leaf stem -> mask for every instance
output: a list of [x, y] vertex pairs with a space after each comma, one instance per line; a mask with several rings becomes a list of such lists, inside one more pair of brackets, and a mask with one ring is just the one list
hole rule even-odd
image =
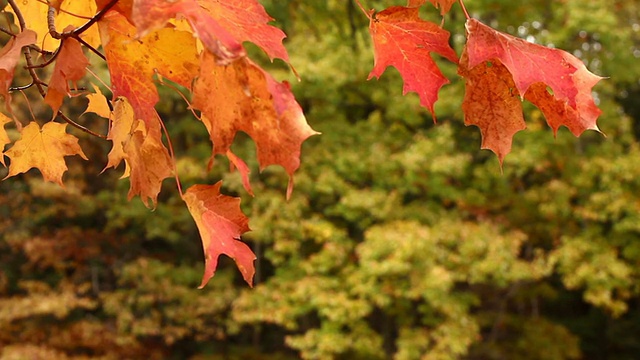
[[172, 160], [174, 176], [176, 181], [177, 188], [182, 199], [184, 199], [184, 196], [177, 169], [177, 162], [175, 154], [170, 137], [170, 136], [164, 123], [157, 112], [156, 113], [157, 118], [167, 139], [167, 143], [170, 156]]
[[467, 20], [469, 20], [471, 18], [464, 4], [464, 1], [462, 0], [457, 1], [459, 2], [462, 9]]
[[361, 4], [359, 0], [354, 0], [356, 4], [357, 4], [360, 9], [370, 21], [372, 19], [371, 12], [366, 10], [362, 4]]

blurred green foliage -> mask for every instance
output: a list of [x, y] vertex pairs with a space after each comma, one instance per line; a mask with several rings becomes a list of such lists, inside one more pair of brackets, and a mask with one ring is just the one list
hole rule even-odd
[[[137, 359], [387, 359], [635, 359], [640, 352], [640, 167], [640, 82], [640, 6], [637, 1], [476, 0], [466, 3], [472, 15], [499, 29], [544, 44], [567, 49], [583, 59], [594, 73], [610, 77], [593, 89], [604, 113], [598, 123], [607, 137], [590, 131], [577, 140], [564, 128], [555, 139], [537, 108], [525, 105], [528, 130], [517, 134], [502, 171], [494, 154], [479, 150], [480, 136], [476, 128], [464, 128], [460, 106], [464, 91], [453, 64], [440, 63], [452, 83], [443, 89], [436, 107], [439, 123], [435, 126], [414, 95], [401, 96], [402, 80], [392, 68], [378, 81], [365, 81], [373, 61], [365, 18], [351, 1], [262, 1], [289, 35], [286, 45], [302, 81], [297, 84], [283, 63], [268, 64], [279, 78], [290, 80], [312, 126], [324, 134], [306, 141], [293, 197], [285, 202], [286, 174], [276, 167], [258, 173], [252, 142], [241, 135], [234, 151], [252, 164], [255, 199], [245, 195], [238, 174], [228, 174], [226, 160], [219, 159], [210, 173], [205, 171], [210, 149], [203, 125], [175, 112], [184, 107], [176, 95], [159, 105], [180, 155], [178, 168], [185, 185], [224, 178], [226, 193], [241, 196], [253, 230], [245, 238], [258, 255], [255, 289], [247, 289], [230, 259], [222, 259], [220, 268], [205, 290], [196, 290], [203, 266], [199, 234], [169, 180], [156, 211], [150, 212], [138, 200], [126, 201], [127, 181], [118, 181], [116, 171], [98, 175], [102, 166], [71, 159], [66, 191], [40, 181], [37, 172], [0, 183], [0, 359]], [[464, 44], [463, 16], [457, 4], [444, 21], [458, 52]], [[84, 138], [82, 145], [90, 158], [103, 160], [107, 144]], [[424, 18], [439, 22], [438, 12], [425, 5]], [[366, 6], [382, 9], [394, 1], [366, 1]]]

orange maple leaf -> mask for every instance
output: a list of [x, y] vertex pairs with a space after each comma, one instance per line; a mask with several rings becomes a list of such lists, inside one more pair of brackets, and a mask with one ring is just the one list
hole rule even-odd
[[[502, 33], [487, 26], [474, 19], [469, 19], [467, 23], [468, 39], [458, 71], [466, 80], [466, 93], [463, 105], [465, 112], [465, 123], [479, 126], [483, 136], [482, 147], [490, 149], [497, 154], [501, 162], [510, 150], [513, 134], [525, 127], [522, 118], [520, 101], [515, 101], [516, 96], [527, 99], [541, 109], [555, 135], [560, 126], [566, 126], [577, 136], [587, 129], [598, 130], [596, 121], [601, 112], [597, 107], [591, 95], [591, 89], [602, 78], [589, 72], [581, 61], [565, 51], [545, 47]], [[489, 101], [492, 107], [483, 109], [479, 104], [488, 104]]]
[[439, 89], [445, 84], [449, 82], [439, 70], [430, 53], [435, 52], [454, 62], [458, 62], [456, 52], [449, 46], [449, 32], [432, 23], [419, 19], [419, 8], [396, 6], [371, 15], [370, 32], [373, 40], [375, 60], [373, 69], [369, 75], [369, 79], [374, 77], [379, 78], [388, 66], [393, 66], [398, 69], [404, 81], [403, 94], [413, 91], [420, 96], [420, 104], [434, 114], [434, 104], [437, 100]]
[[159, 131], [159, 125], [154, 107], [159, 100], [153, 77], [157, 73], [185, 87], [190, 87], [192, 80], [196, 75], [199, 67], [195, 40], [190, 33], [167, 28], [152, 32], [139, 40], [136, 36], [136, 28], [130, 24], [124, 16], [115, 11], [109, 11], [99, 22], [100, 34], [111, 77], [111, 84], [114, 99], [120, 96], [127, 97], [134, 109], [136, 118], [143, 120], [150, 131]]
[[482, 149], [490, 149], [497, 155], [501, 163], [506, 155], [510, 152], [513, 137], [515, 133], [526, 128], [519, 95], [515, 89], [515, 85], [506, 67], [497, 60], [490, 63], [483, 63], [471, 69], [468, 68], [468, 58], [466, 52], [463, 52], [460, 62], [459, 72], [466, 80], [464, 97], [462, 107], [465, 117], [465, 125], [474, 125], [480, 128], [482, 136]]
[[111, 117], [109, 133], [107, 138], [112, 141], [113, 146], [108, 155], [108, 162], [105, 168], [116, 167], [125, 159], [126, 168], [122, 178], [129, 177], [131, 186], [128, 195], [129, 199], [139, 194], [145, 206], [150, 207], [149, 200], [151, 200], [151, 206], [155, 206], [158, 195], [161, 189], [162, 181], [173, 174], [173, 163], [162, 143], [159, 132], [153, 133], [148, 132], [144, 122], [135, 118], [134, 110], [126, 98], [120, 97], [114, 101], [114, 110]]
[[[162, 132], [160, 120], [155, 108], [159, 96], [152, 77], [158, 74], [188, 88], [197, 73], [198, 65], [195, 40], [190, 33], [167, 28], [155, 31], [140, 39], [136, 39], [136, 28], [127, 22], [127, 18], [115, 11], [109, 11], [99, 22], [104, 50], [111, 77], [111, 85], [114, 99], [125, 97], [133, 109], [131, 127], [123, 130], [131, 134], [132, 138], [127, 144], [130, 155], [127, 162], [131, 172], [131, 187], [129, 195], [140, 194], [146, 206], [150, 198], [154, 205], [164, 177], [170, 176], [173, 165], [167, 150], [161, 142]], [[108, 167], [113, 166], [113, 157], [110, 155]], [[136, 120], [143, 120], [144, 127], [137, 125]], [[113, 138], [113, 122], [109, 136]], [[114, 143], [114, 148], [124, 145]]]
[[[89, 61], [83, 52], [81, 43], [73, 38], [68, 38], [63, 41], [58, 53], [52, 75], [47, 88], [47, 92], [44, 100], [53, 110], [53, 116], [55, 117], [63, 101], [64, 97], [70, 95], [69, 81], [76, 82], [84, 78]], [[64, 30], [71, 30], [74, 28], [71, 27]]]
[[34, 44], [36, 41], [36, 33], [30, 30], [25, 30], [9, 40], [0, 52], [0, 95], [4, 95], [7, 108], [10, 112], [10, 99], [9, 88], [13, 80], [15, 68], [19, 60], [22, 53], [21, 51], [22, 47]]
[[35, 167], [42, 173], [44, 180], [57, 183], [64, 188], [62, 177], [67, 168], [64, 160], [64, 156], [80, 155], [83, 159], [88, 160], [80, 147], [76, 137], [65, 132], [67, 124], [63, 124], [52, 122], [48, 122], [41, 129], [36, 122], [32, 122], [21, 130], [21, 138], [5, 153], [11, 160], [9, 167], [9, 172], [6, 178], [25, 172]]
[[219, 255], [224, 254], [233, 258], [245, 281], [252, 286], [255, 269], [254, 265], [255, 255], [247, 245], [240, 240], [241, 235], [249, 230], [248, 219], [242, 212], [240, 208], [240, 199], [220, 194], [221, 181], [213, 185], [195, 185], [189, 188], [183, 195], [183, 199], [196, 223], [202, 240], [205, 258], [205, 269], [200, 287], [204, 287], [215, 273]]
[[[300, 152], [302, 142], [318, 132], [313, 131], [307, 123], [301, 108], [294, 98], [287, 83], [279, 83], [260, 67], [246, 58], [240, 59], [227, 66], [218, 65], [213, 55], [205, 51], [202, 56], [200, 75], [194, 85], [192, 106], [202, 111], [202, 120], [207, 128], [214, 146], [213, 154], [224, 154], [228, 152], [237, 132], [242, 131], [248, 134], [255, 141], [261, 170], [270, 165], [275, 164], [281, 165], [291, 177], [287, 193], [291, 194], [293, 173], [297, 170], [300, 164]], [[246, 185], [248, 173], [242, 173]]]

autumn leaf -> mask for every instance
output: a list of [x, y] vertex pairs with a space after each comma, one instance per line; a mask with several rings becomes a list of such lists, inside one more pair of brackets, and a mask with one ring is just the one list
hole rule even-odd
[[202, 119], [213, 143], [213, 155], [227, 153], [237, 132], [244, 131], [255, 141], [261, 170], [272, 164], [281, 165], [290, 176], [290, 183], [286, 194], [290, 195], [292, 188], [292, 176], [300, 164], [300, 153], [302, 142], [316, 133], [309, 126], [287, 83], [279, 83], [261, 68], [245, 57], [227, 66], [218, 65], [213, 55], [205, 51], [202, 56], [200, 75], [194, 85], [192, 106], [202, 111]]
[[593, 98], [591, 89], [603, 78], [588, 71], [585, 65], [578, 59], [569, 54], [564, 59], [578, 69], [572, 76], [574, 83], [578, 89], [578, 93], [576, 96], [576, 107], [572, 107], [565, 101], [558, 99], [547, 90], [547, 86], [542, 83], [534, 83], [525, 94], [525, 99], [536, 105], [544, 114], [548, 124], [553, 130], [555, 136], [560, 126], [566, 126], [575, 136], [579, 136], [586, 130], [591, 130], [600, 131], [596, 123], [597, 119], [602, 112], [595, 103]]
[[463, 108], [465, 115], [465, 123], [479, 126], [483, 136], [482, 147], [490, 149], [497, 154], [501, 162], [510, 150], [513, 134], [525, 127], [522, 117], [521, 101], [516, 101], [516, 97], [525, 98], [541, 109], [555, 135], [560, 126], [566, 126], [577, 136], [587, 129], [598, 130], [596, 121], [601, 112], [597, 107], [591, 95], [591, 89], [602, 78], [589, 72], [581, 61], [565, 51], [548, 48], [499, 32], [473, 19], [467, 21], [468, 41], [464, 51], [465, 60], [461, 61], [458, 72], [466, 79], [466, 93]]
[[189, 188], [183, 195], [183, 199], [196, 223], [202, 240], [205, 259], [205, 269], [200, 288], [204, 287], [215, 273], [219, 256], [223, 254], [233, 258], [245, 281], [252, 287], [255, 270], [254, 265], [255, 255], [247, 245], [240, 240], [241, 235], [249, 230], [248, 219], [242, 212], [240, 208], [240, 199], [227, 196], [220, 194], [221, 181], [213, 185], [195, 185]]
[[126, 98], [120, 97], [114, 101], [114, 110], [111, 115], [110, 128], [107, 138], [112, 141], [113, 145], [108, 155], [108, 162], [105, 168], [116, 167], [124, 160], [127, 164], [123, 178], [129, 177], [131, 186], [128, 195], [129, 200], [139, 194], [144, 204], [148, 207], [154, 207], [157, 201], [157, 196], [161, 189], [162, 181], [173, 174], [173, 163], [162, 142], [159, 133], [150, 133], [143, 121], [135, 119], [134, 110]]
[[[53, 116], [55, 117], [63, 101], [64, 97], [70, 95], [69, 81], [76, 82], [84, 78], [89, 61], [83, 52], [81, 43], [73, 38], [66, 38], [63, 42], [58, 53], [52, 75], [47, 88], [47, 92], [44, 100], [53, 110]], [[72, 28], [68, 28], [65, 30], [72, 30]]]
[[564, 58], [569, 54], [561, 50], [549, 48], [520, 39], [497, 31], [475, 19], [468, 19], [466, 26], [469, 37], [465, 48], [469, 58], [469, 69], [483, 62], [498, 59], [507, 68], [512, 76], [519, 94], [524, 95], [531, 85], [540, 81], [552, 89], [557, 99], [568, 101], [570, 106], [575, 106], [578, 91], [572, 76], [578, 69]]
[[124, 176], [129, 176], [131, 185], [128, 195], [129, 201], [138, 194], [146, 207], [154, 207], [157, 201], [157, 197], [161, 189], [162, 181], [173, 174], [173, 163], [164, 146], [158, 134], [151, 133], [147, 131], [145, 123], [141, 119], [134, 123], [134, 128], [130, 138], [124, 145], [125, 160], [128, 166]]
[[105, 168], [105, 170], [109, 168], [116, 168], [127, 156], [124, 149], [126, 144], [130, 141], [133, 130], [133, 126], [135, 119], [135, 115], [132, 107], [126, 98], [120, 97], [115, 100], [113, 105], [114, 109], [110, 116], [110, 125], [107, 137], [108, 140], [112, 141], [112, 148], [108, 155], [108, 162]]
[[64, 188], [62, 180], [63, 173], [68, 169], [64, 160], [64, 156], [80, 155], [83, 159], [88, 160], [78, 144], [78, 139], [74, 136], [66, 133], [65, 130], [67, 125], [53, 122], [48, 122], [41, 129], [36, 122], [32, 122], [21, 130], [21, 138], [5, 153], [11, 160], [9, 167], [9, 172], [6, 178], [25, 172], [35, 167], [40, 170], [45, 181], [55, 182]]
[[[188, 88], [197, 73], [198, 66], [195, 40], [190, 33], [167, 28], [152, 32], [140, 39], [136, 39], [136, 29], [117, 11], [109, 11], [99, 22], [101, 36], [103, 40], [103, 46], [111, 77], [111, 84], [114, 100], [123, 97], [127, 99], [133, 110], [131, 126], [124, 131], [131, 133], [131, 137], [124, 151], [129, 153], [127, 161], [131, 175], [131, 187], [128, 195], [140, 194], [144, 203], [149, 206], [148, 199], [155, 205], [163, 178], [171, 176], [173, 164], [166, 148], [162, 142], [161, 120], [155, 109], [159, 96], [152, 77], [158, 74]], [[110, 155], [108, 167], [113, 166], [113, 157]], [[112, 123], [109, 137], [114, 138], [112, 132], [115, 125]], [[137, 125], [136, 120], [142, 120], [144, 126]], [[114, 148], [123, 145], [114, 143]]]
[[13, 121], [12, 119], [1, 113], [0, 114], [0, 163], [4, 166], [6, 166], [4, 156], [4, 149], [7, 144], [12, 143], [5, 129], [5, 125]]
[[[47, 19], [48, 6], [47, 1], [37, 0], [21, 0], [19, 8], [25, 20], [26, 27], [37, 34], [37, 43], [43, 50], [53, 52], [60, 46], [60, 40], [52, 38], [49, 34]], [[54, 23], [57, 30], [65, 29], [69, 26], [76, 28], [87, 22], [87, 19], [92, 17], [96, 12], [96, 5], [94, 1], [65, 0], [61, 2], [57, 1], [51, 5], [63, 10], [58, 12], [55, 17]], [[81, 34], [81, 38], [95, 48], [99, 47], [100, 41], [97, 29], [94, 25]], [[7, 5], [4, 11], [14, 13], [11, 6]], [[17, 26], [17, 17], [13, 16]]]
[[226, 1], [206, 0], [188, 0], [170, 1], [143, 0], [134, 2], [132, 10], [132, 19], [141, 35], [145, 35], [148, 31], [163, 27], [169, 19], [175, 18], [179, 14], [185, 17], [190, 24], [194, 32], [209, 51], [215, 55], [220, 64], [228, 64], [246, 54], [241, 42], [250, 41], [262, 48], [271, 59], [280, 58], [289, 63], [288, 53], [281, 42], [286, 36], [282, 30], [268, 24], [272, 19], [266, 12], [263, 6], [256, 0], [230, 0]]
[[174, 18], [180, 13], [190, 24], [194, 32], [210, 52], [215, 55], [221, 64], [227, 64], [247, 54], [241, 43], [225, 28], [215, 19], [203, 9], [196, 0], [161, 1], [151, 0], [141, 0], [134, 3], [132, 9], [132, 19], [138, 30], [139, 34], [143, 36], [153, 30], [162, 28], [168, 20]]
[[111, 77], [111, 86], [114, 99], [120, 96], [126, 97], [133, 107], [136, 117], [143, 120], [150, 131], [160, 131], [154, 106], [160, 100], [152, 77], [157, 73], [185, 87], [189, 87], [198, 70], [198, 60], [195, 40], [190, 33], [167, 28], [152, 32], [140, 39], [136, 38], [136, 29], [127, 20], [124, 16], [115, 11], [110, 11], [98, 22], [104, 50]]
[[501, 163], [506, 155], [511, 151], [512, 139], [515, 133], [526, 128], [522, 110], [521, 100], [508, 70], [497, 60], [480, 64], [470, 69], [468, 65], [468, 57], [464, 51], [460, 59], [459, 73], [466, 79], [465, 88], [465, 94], [462, 105], [465, 116], [465, 125], [474, 125], [480, 128], [482, 136], [482, 149], [489, 149], [496, 153]]
[[10, 110], [10, 98], [9, 89], [12, 83], [15, 69], [22, 53], [22, 47], [34, 44], [36, 40], [36, 33], [30, 30], [25, 30], [9, 40], [0, 52], [0, 94], [4, 96], [7, 108]]
[[[453, 4], [459, 0], [430, 0], [430, 1], [435, 7], [440, 9], [441, 15], [444, 15], [449, 12]], [[422, 5], [427, 1], [425, 0], [408, 0], [408, 7], [418, 7]]]
[[449, 32], [432, 23], [419, 19], [419, 8], [395, 6], [378, 13], [372, 14], [369, 29], [373, 40], [375, 60], [373, 69], [369, 75], [369, 79], [374, 77], [379, 78], [388, 66], [394, 66], [400, 73], [404, 81], [403, 93], [416, 92], [420, 98], [420, 104], [434, 114], [434, 104], [437, 100], [439, 89], [445, 84], [449, 82], [440, 71], [431, 56], [431, 52], [438, 53], [453, 62], [457, 62], [457, 56], [455, 52], [449, 45]]
[[93, 113], [101, 117], [105, 118], [109, 118], [111, 112], [106, 98], [99, 88], [95, 84], [91, 84], [94, 90], [94, 93], [90, 93], [86, 95], [88, 102], [87, 108], [85, 110], [82, 114], [83, 115], [87, 113]]

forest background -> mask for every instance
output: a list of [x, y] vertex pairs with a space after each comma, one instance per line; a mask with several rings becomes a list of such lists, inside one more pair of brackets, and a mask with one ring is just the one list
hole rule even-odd
[[[392, 69], [378, 80], [366, 81], [373, 62], [367, 19], [350, 0], [261, 2], [289, 36], [285, 43], [302, 81], [298, 83], [284, 63], [272, 63], [254, 47], [249, 50], [280, 78], [289, 80], [311, 126], [324, 134], [306, 140], [292, 200], [285, 201], [287, 175], [277, 167], [258, 173], [253, 143], [242, 138], [233, 149], [251, 164], [255, 199], [245, 194], [239, 174], [229, 174], [227, 160], [219, 159], [211, 172], [204, 173], [211, 148], [203, 125], [185, 115], [183, 102], [171, 89], [159, 88], [165, 100], [157, 108], [168, 122], [175, 149], [180, 149], [178, 167], [183, 183], [224, 178], [224, 193], [243, 197], [242, 206], [253, 230], [243, 237], [257, 254], [255, 288], [248, 288], [231, 260], [223, 259], [215, 276], [203, 290], [197, 290], [202, 270], [202, 247], [193, 221], [175, 191], [162, 191], [156, 211], [151, 212], [137, 199], [126, 201], [127, 184], [113, 170], [100, 174], [103, 165], [70, 158], [65, 189], [42, 181], [37, 171], [0, 183], [0, 359], [292, 359], [301, 357], [313, 359], [636, 359], [640, 351], [640, 143], [640, 3], [636, 0], [551, 1], [472, 0], [466, 3], [471, 15], [493, 27], [537, 43], [565, 49], [582, 59], [593, 73], [609, 77], [593, 88], [603, 113], [598, 123], [606, 137], [591, 130], [577, 139], [563, 127], [555, 139], [538, 109], [525, 104], [528, 129], [515, 135], [513, 152], [506, 157], [502, 172], [495, 154], [479, 149], [480, 135], [476, 127], [464, 127], [461, 106], [464, 88], [453, 64], [439, 63], [452, 83], [442, 89], [436, 108], [439, 123], [435, 125], [414, 94], [401, 97], [402, 78]], [[464, 44], [464, 18], [457, 4], [444, 20], [458, 54]], [[109, 145], [72, 129], [89, 157], [105, 156]], [[422, 17], [440, 23], [438, 11], [425, 7]], [[382, 10], [392, 3], [366, 0], [366, 6]], [[78, 99], [78, 116], [86, 105]]]

